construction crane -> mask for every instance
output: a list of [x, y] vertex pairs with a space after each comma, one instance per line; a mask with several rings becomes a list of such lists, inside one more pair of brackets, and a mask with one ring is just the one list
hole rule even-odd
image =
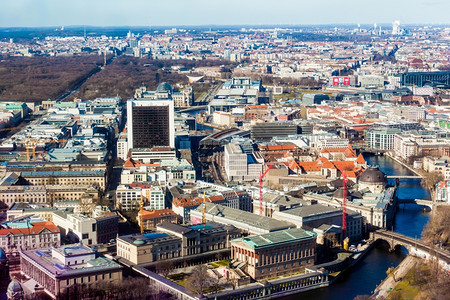
[[204, 193], [203, 197], [202, 214], [202, 219], [203, 229], [205, 229], [206, 225], [206, 205], [205, 190]]
[[32, 140], [30, 141], [31, 136], [29, 136], [25, 142], [18, 142], [18, 144], [24, 144], [26, 149], [27, 160], [29, 163], [30, 159], [30, 151], [32, 151], [32, 155], [34, 160], [36, 156], [36, 148], [38, 143], [61, 143], [69, 141], [65, 139], [51, 140], [41, 140], [35, 141], [37, 140]]
[[140, 205], [139, 215], [140, 221], [140, 233], [142, 234], [144, 232], [143, 217], [143, 210], [144, 204], [143, 199], [142, 192], [141, 190]]
[[348, 179], [344, 169], [343, 176], [343, 193], [342, 212], [342, 223], [343, 239], [347, 238], [346, 237], [347, 225], [346, 214], [346, 210], [347, 192], [347, 185]]
[[262, 194], [262, 180], [268, 172], [274, 165], [269, 165], [265, 172], [260, 175], [259, 182], [259, 214], [262, 215], [263, 215]]

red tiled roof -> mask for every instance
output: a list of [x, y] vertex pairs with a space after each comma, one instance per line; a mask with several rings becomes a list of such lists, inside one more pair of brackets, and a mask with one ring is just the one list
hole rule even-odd
[[174, 205], [180, 207], [190, 207], [199, 206], [202, 202], [203, 200], [199, 198], [175, 198], [172, 203]]
[[149, 219], [157, 218], [161, 217], [176, 216], [177, 214], [170, 209], [156, 209], [158, 210], [153, 210], [149, 211], [143, 210], [139, 211], [139, 215], [142, 215], [142, 218], [146, 220]]
[[260, 145], [259, 147], [260, 151], [276, 151], [291, 150], [295, 149], [297, 146], [294, 144], [284, 144], [282, 145]]
[[9, 234], [18, 235], [36, 235], [42, 232], [42, 231], [46, 229], [53, 233], [59, 233], [60, 231], [58, 227], [52, 222], [38, 222], [36, 223], [31, 223], [32, 227], [30, 228], [8, 228], [0, 229], [0, 235], [5, 235]]
[[356, 163], [361, 164], [365, 164], [366, 162], [363, 156], [361, 155], [363, 154], [359, 154], [357, 158]]
[[317, 162], [315, 161], [313, 162], [298, 162], [298, 164], [303, 170], [307, 172], [320, 171], [321, 169]]
[[150, 184], [145, 184], [137, 183], [135, 184], [129, 184], [130, 187], [134, 188], [139, 187], [143, 189], [148, 189], [152, 187], [152, 185]]

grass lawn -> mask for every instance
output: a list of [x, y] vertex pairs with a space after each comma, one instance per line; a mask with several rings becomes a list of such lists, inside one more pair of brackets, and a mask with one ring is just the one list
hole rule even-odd
[[287, 277], [296, 275], [300, 274], [304, 274], [304, 271], [299, 271], [301, 272], [298, 272], [287, 274], [282, 275], [282, 277]]
[[[400, 281], [394, 289], [392, 289], [387, 298], [388, 299], [392, 299], [393, 295], [394, 294], [396, 294], [400, 293], [403, 300], [404, 299], [413, 299], [418, 295], [420, 291], [420, 287], [416, 286], [412, 284], [413, 280], [413, 274], [414, 270], [412, 269], [407, 272], [402, 281]], [[421, 268], [424, 269], [424, 267]]]
[[207, 91], [203, 92], [197, 97], [196, 96], [194, 101], [196, 101], [202, 98], [206, 93], [206, 92]]
[[228, 265], [229, 264], [229, 260], [225, 259], [223, 260], [222, 260], [214, 262], [209, 263], [207, 264], [215, 268], [222, 267], [224, 267]]
[[172, 274], [167, 276], [168, 279], [172, 281], [179, 281], [183, 280], [190, 275], [186, 273], [181, 272], [183, 273]]
[[396, 291], [400, 293], [402, 297], [402, 299], [414, 299], [416, 295], [417, 296], [420, 291], [419, 287], [410, 285], [408, 281], [401, 281], [391, 292], [387, 299], [391, 299], [391, 294]]
[[185, 287], [186, 283], [186, 279], [178, 281], [174, 282], [181, 286]]

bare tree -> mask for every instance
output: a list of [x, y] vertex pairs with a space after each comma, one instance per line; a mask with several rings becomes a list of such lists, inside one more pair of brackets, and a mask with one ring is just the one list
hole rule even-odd
[[213, 271], [214, 275], [215, 276], [211, 277], [211, 285], [215, 292], [217, 293], [220, 289], [220, 281], [221, 277], [222, 277], [218, 271], [214, 270]]
[[422, 234], [425, 241], [432, 244], [437, 243], [445, 249], [450, 249], [448, 244], [450, 236], [450, 206], [439, 206], [433, 211], [433, 215], [429, 221], [426, 225]]
[[210, 277], [208, 273], [208, 269], [206, 265], [199, 265], [194, 268], [194, 269], [191, 275], [187, 280], [186, 283], [186, 287], [195, 292], [199, 294], [202, 294], [207, 288], [211, 287], [212, 282], [212, 278]]
[[238, 286], [238, 279], [235, 277], [231, 277], [229, 273], [228, 272], [226, 279], [227, 284], [232, 286], [233, 290]]
[[366, 300], [370, 299], [370, 295], [359, 295], [355, 297], [354, 296], [353, 300]]
[[444, 178], [443, 174], [439, 172], [435, 171], [434, 172], [430, 172], [424, 175], [421, 181], [422, 186], [430, 191], [433, 201], [434, 199], [436, 188], [436, 186], [438, 182], [443, 180]]
[[61, 294], [56, 299], [72, 299], [76, 300], [80, 299], [105, 299], [113, 297], [115, 299], [147, 299], [151, 292], [148, 280], [144, 278], [126, 278], [119, 282], [98, 281], [90, 285], [84, 284], [76, 284], [69, 287]]
[[398, 281], [395, 276], [395, 268], [393, 267], [389, 267], [386, 272], [387, 276], [392, 275], [395, 283], [396, 282]]
[[218, 261], [222, 260], [222, 254], [221, 253], [217, 253], [215, 256], [215, 259]]
[[155, 266], [155, 268], [157, 273], [162, 275], [163, 277], [167, 277], [174, 269], [175, 268], [172, 260], [161, 260], [160, 262], [159, 260]]
[[403, 299], [402, 295], [400, 291], [392, 291], [389, 296], [389, 299], [396, 300], [403, 300], [404, 298]]

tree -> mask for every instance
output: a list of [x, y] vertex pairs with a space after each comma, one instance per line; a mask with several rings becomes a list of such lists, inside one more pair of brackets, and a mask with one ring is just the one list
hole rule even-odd
[[400, 291], [392, 291], [390, 295], [389, 299], [394, 300], [403, 300], [404, 298], [403, 299], [402, 295]]
[[226, 278], [226, 280], [227, 284], [232, 286], [233, 290], [235, 290], [238, 285], [238, 280], [235, 276], [231, 276], [230, 273], [231, 272], [228, 272]]
[[433, 215], [426, 225], [422, 234], [425, 241], [432, 244], [437, 243], [444, 248], [448, 250], [449, 246], [448, 244], [450, 236], [450, 207], [446, 206], [439, 206], [433, 211]]
[[157, 262], [155, 266], [156, 272], [164, 277], [167, 277], [174, 269], [175, 268], [172, 260], [166, 259], [168, 260], [162, 260]]
[[370, 299], [370, 295], [359, 295], [355, 297], [354, 296], [353, 300], [366, 300]]
[[389, 267], [386, 272], [387, 275], [389, 275], [387, 276], [392, 275], [395, 282], [397, 282], [397, 280], [395, 276], [395, 268], [393, 267]]
[[218, 262], [219, 261], [222, 259], [222, 254], [221, 253], [217, 253], [215, 256], [215, 258]]
[[151, 292], [148, 279], [144, 278], [126, 278], [121, 281], [109, 282], [101, 280], [90, 284], [77, 284], [69, 286], [66, 290], [57, 297], [57, 299], [70, 299], [74, 300], [83, 299], [106, 299], [111, 298], [119, 300], [124, 299], [147, 299]]
[[203, 294], [204, 291], [208, 288], [212, 286], [212, 282], [213, 282], [212, 278], [210, 277], [208, 273], [208, 269], [206, 265], [199, 265], [194, 268], [194, 269], [191, 275], [187, 280], [186, 283], [186, 287], [191, 290], [199, 294]]
[[425, 174], [421, 180], [421, 184], [422, 186], [430, 191], [433, 201], [434, 199], [436, 188], [436, 186], [438, 182], [444, 180], [444, 177], [442, 173], [435, 171], [434, 172], [430, 172]]

